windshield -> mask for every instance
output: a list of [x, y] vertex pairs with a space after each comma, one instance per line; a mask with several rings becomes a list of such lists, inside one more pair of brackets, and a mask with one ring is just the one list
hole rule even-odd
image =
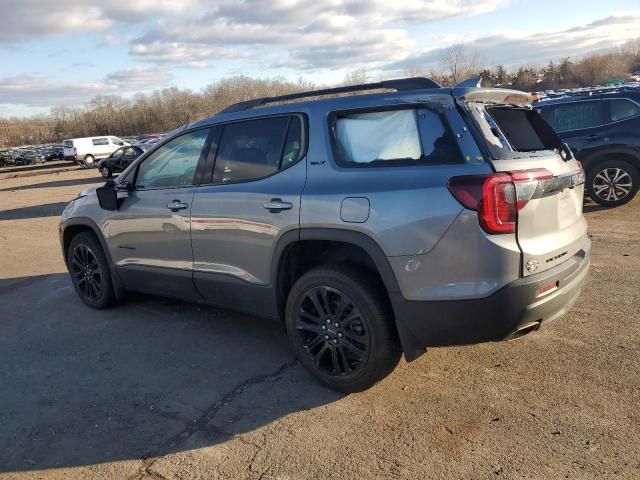
[[494, 158], [520, 158], [534, 155], [538, 152], [560, 151], [562, 145], [561, 140], [544, 119], [534, 110], [527, 108], [508, 105], [496, 105], [486, 106], [482, 104], [471, 104], [469, 106], [473, 119], [480, 130], [487, 146]]

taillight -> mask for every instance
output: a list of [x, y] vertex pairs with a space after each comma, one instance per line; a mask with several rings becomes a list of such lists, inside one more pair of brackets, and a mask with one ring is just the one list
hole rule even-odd
[[484, 230], [492, 234], [514, 233], [517, 219], [516, 202], [516, 195], [515, 188], [510, 175], [500, 173], [488, 177], [485, 181], [482, 188], [483, 196], [478, 209], [480, 223]]
[[538, 188], [540, 181], [552, 178], [553, 174], [545, 169], [533, 169], [485, 175], [461, 176], [451, 178], [448, 187], [453, 196], [466, 208], [478, 211], [479, 224], [487, 233], [498, 234], [515, 233], [518, 213], [534, 196]]
[[75, 147], [73, 148], [74, 156], [78, 155], [77, 154], [77, 148]]

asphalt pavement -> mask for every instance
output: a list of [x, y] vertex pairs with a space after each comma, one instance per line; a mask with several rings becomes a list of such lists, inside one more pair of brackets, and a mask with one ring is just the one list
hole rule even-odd
[[57, 240], [57, 218], [67, 201], [84, 188], [102, 183], [96, 170], [56, 171], [44, 175], [0, 179], [0, 479], [127, 478], [299, 479], [450, 478], [485, 479], [640, 478], [640, 197], [622, 208], [607, 210], [588, 202], [585, 209], [593, 241], [592, 268], [578, 303], [567, 316], [517, 341], [431, 350], [414, 363], [402, 362], [390, 377], [364, 393], [343, 396], [318, 385], [292, 357], [280, 324], [210, 307], [135, 294], [114, 309], [94, 312], [77, 299], [65, 270]]

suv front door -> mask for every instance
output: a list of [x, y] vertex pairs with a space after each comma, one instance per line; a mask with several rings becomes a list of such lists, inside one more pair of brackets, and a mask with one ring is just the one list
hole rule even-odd
[[211, 303], [269, 316], [275, 315], [270, 288], [274, 280], [271, 276], [272, 259], [278, 241], [286, 232], [299, 229], [300, 200], [306, 177], [306, 163], [299, 161], [305, 153], [305, 123], [302, 115], [286, 115], [219, 125], [211, 147], [208, 184], [199, 186], [193, 199], [192, 216], [192, 242], [194, 257], [194, 280], [199, 293]]
[[128, 289], [183, 298], [200, 300], [192, 281], [193, 265], [190, 232], [191, 227], [190, 214], [193, 196], [196, 189], [196, 171], [199, 164], [203, 164], [208, 149], [210, 129], [206, 128], [186, 133], [174, 139], [155, 151], [141, 162], [133, 173], [132, 189], [117, 211], [108, 219], [107, 226], [111, 254], [120, 276]]

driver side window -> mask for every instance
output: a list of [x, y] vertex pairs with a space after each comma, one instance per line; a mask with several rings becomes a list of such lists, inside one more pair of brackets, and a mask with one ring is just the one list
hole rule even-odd
[[135, 183], [135, 189], [164, 188], [187, 186], [192, 186], [197, 165], [210, 130], [207, 128], [182, 135], [164, 145], [144, 160], [139, 166]]

